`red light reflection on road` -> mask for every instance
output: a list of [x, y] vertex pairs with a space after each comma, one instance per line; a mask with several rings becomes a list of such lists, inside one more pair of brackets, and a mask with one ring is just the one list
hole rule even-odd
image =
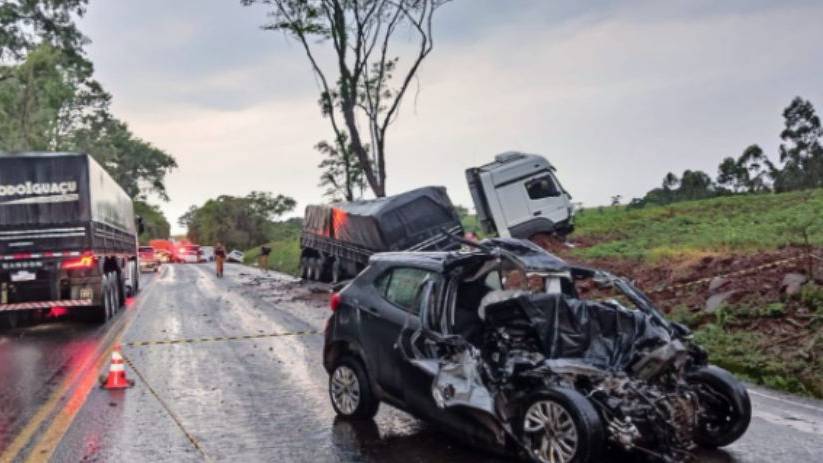
[[134, 297], [128, 297], [125, 302], [125, 305], [126, 309], [132, 309], [134, 306], [136, 302], [136, 298]]

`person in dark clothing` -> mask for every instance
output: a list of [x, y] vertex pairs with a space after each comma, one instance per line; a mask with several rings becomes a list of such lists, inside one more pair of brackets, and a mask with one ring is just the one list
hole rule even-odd
[[268, 271], [268, 259], [271, 252], [271, 247], [264, 245], [260, 247], [259, 266], [263, 271]]
[[223, 277], [224, 263], [226, 256], [226, 252], [225, 248], [222, 243], [218, 243], [215, 247], [215, 251], [216, 273], [217, 277], [221, 278]]

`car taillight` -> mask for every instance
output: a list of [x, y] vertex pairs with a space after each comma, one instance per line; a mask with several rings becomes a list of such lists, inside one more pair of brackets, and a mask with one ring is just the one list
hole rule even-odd
[[81, 257], [74, 259], [70, 259], [62, 261], [62, 269], [85, 269], [93, 267], [95, 264], [96, 258], [93, 254], [88, 254]]
[[342, 301], [339, 293], [334, 293], [331, 295], [330, 302], [330, 308], [332, 312], [335, 312], [340, 306]]

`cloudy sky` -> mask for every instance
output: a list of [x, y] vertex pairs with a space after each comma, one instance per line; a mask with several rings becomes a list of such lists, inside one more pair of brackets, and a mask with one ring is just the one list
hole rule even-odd
[[[775, 158], [782, 110], [796, 94], [823, 108], [823, 1], [645, 1], [453, 0], [436, 17], [436, 48], [421, 70], [417, 101], [409, 99], [389, 136], [387, 158], [390, 194], [429, 184], [445, 185], [455, 204], [472, 204], [463, 176], [464, 169], [491, 160], [495, 153], [513, 149], [543, 154], [557, 167], [565, 187], [586, 206], [606, 203], [611, 195], [639, 196], [657, 184], [666, 172], [698, 167], [714, 175], [721, 157], [739, 155], [748, 144], [758, 143]], [[172, 223], [191, 205], [221, 194], [243, 195], [254, 189], [289, 194], [299, 200], [298, 210], [321, 199], [317, 165], [322, 156], [311, 148], [318, 140], [330, 138], [330, 129], [317, 108], [318, 89], [301, 48], [280, 34], [259, 29], [265, 20], [265, 8], [243, 8], [238, 0], [93, 0], [80, 26], [93, 42], [88, 48], [100, 81], [114, 96], [114, 112], [140, 136], [174, 155], [180, 166], [167, 180], [171, 201], [161, 205]]]

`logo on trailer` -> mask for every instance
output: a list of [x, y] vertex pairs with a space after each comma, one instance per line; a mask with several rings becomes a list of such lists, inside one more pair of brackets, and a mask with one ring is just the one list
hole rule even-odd
[[[0, 206], [7, 205], [36, 204], [41, 204], [71, 202], [79, 200], [78, 186], [76, 181], [51, 182], [42, 182], [38, 183], [27, 181], [27, 182], [14, 185], [0, 185]], [[12, 199], [4, 199], [8, 197], [12, 197]]]

